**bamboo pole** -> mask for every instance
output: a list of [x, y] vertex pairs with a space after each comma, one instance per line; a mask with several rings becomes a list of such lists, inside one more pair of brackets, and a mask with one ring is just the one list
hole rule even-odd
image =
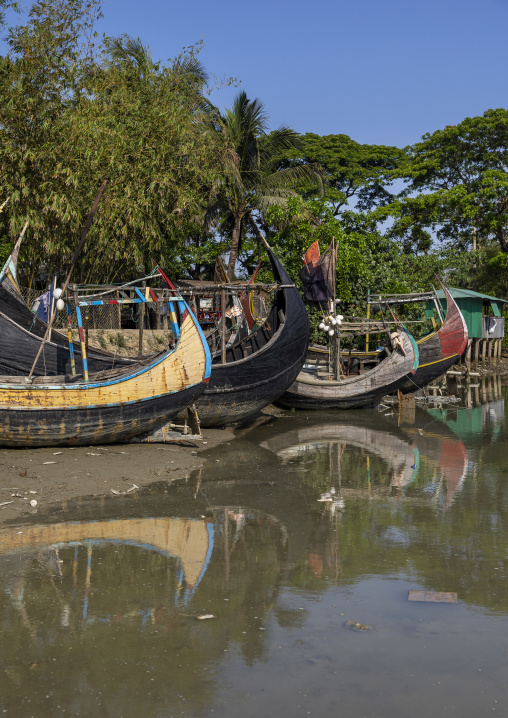
[[[143, 338], [144, 326], [145, 308], [145, 304], [143, 301], [139, 306], [138, 318], [139, 328], [138, 326], [139, 332], [138, 353], [141, 355], [143, 351]], [[142, 281], [142, 289], [145, 290], [146, 286], [146, 281]], [[142, 293], [144, 294], [144, 290]]]
[[69, 347], [71, 366], [71, 374], [74, 375], [76, 374], [75, 361], [74, 352], [74, 348], [72, 334], [72, 319], [70, 306], [71, 305], [67, 304], [67, 319], [68, 337]]
[[[368, 289], [367, 292], [367, 320], [370, 320], [370, 289]], [[366, 351], [368, 354], [369, 350], [369, 333], [367, 333], [366, 336]]]
[[224, 364], [226, 363], [226, 347], [225, 334], [226, 330], [225, 313], [225, 306], [226, 302], [225, 295], [225, 290], [223, 287], [221, 290], [221, 363]]

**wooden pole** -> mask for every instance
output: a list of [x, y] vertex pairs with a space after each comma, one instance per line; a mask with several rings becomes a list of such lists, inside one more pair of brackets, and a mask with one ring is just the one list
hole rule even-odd
[[438, 315], [441, 325], [443, 324], [443, 318], [440, 307], [439, 302], [436, 295], [434, 298], [434, 302]]
[[[83, 246], [93, 221], [94, 216], [105, 188], [107, 181], [105, 179], [94, 201], [93, 205], [83, 229], [79, 243], [71, 258], [71, 265], [63, 287], [62, 288], [62, 296], [64, 296], [66, 291], [79, 254]], [[26, 381], [31, 381], [34, 369], [41, 354], [45, 343], [50, 333], [54, 321], [54, 317], [52, 317], [48, 326], [44, 337], [42, 341]]]
[[[53, 317], [54, 312], [55, 314], [55, 306], [54, 291], [56, 288], [57, 281], [57, 277], [55, 275], [53, 282], [52, 281], [53, 287], [53, 293], [51, 294], [50, 315], [50, 321]], [[52, 331], [50, 330], [48, 338], [48, 341], [51, 341], [52, 335]], [[50, 290], [51, 288], [51, 283], [50, 285]]]
[[76, 374], [75, 362], [73, 341], [72, 334], [72, 320], [71, 309], [69, 304], [67, 304], [67, 319], [68, 335], [69, 349], [71, 365], [71, 374], [74, 375]]
[[467, 346], [465, 354], [465, 361], [468, 373], [470, 371], [471, 367], [471, 362], [472, 344], [473, 340], [472, 339], [468, 339], [467, 344]]
[[[117, 311], [118, 330], [121, 331], [122, 326], [121, 325], [121, 314], [122, 310], [120, 304], [118, 304]], [[117, 290], [115, 294], [117, 300], [120, 298], [119, 291]]]
[[[366, 313], [368, 322], [370, 319], [370, 289], [368, 289], [367, 305], [367, 309]], [[366, 353], [370, 352], [369, 351], [369, 333], [367, 333], [366, 336]]]
[[[143, 352], [143, 336], [144, 326], [145, 308], [145, 304], [143, 301], [139, 306], [138, 316], [139, 332], [138, 353], [141, 355]], [[143, 294], [146, 287], [146, 281], [143, 281], [142, 284]]]
[[225, 339], [226, 329], [225, 305], [226, 305], [225, 289], [223, 287], [221, 290], [221, 363], [224, 364], [226, 363], [226, 343]]
[[86, 383], [88, 380], [88, 374], [87, 355], [84, 335], [83, 330], [81, 314], [80, 307], [76, 305], [75, 310], [77, 320], [79, 335], [81, 347], [82, 361], [82, 367], [83, 379]]

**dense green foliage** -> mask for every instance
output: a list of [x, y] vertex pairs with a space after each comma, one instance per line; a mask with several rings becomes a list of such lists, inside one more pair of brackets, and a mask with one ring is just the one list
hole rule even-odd
[[101, 13], [101, 0], [33, 0], [26, 15], [7, 14], [17, 3], [0, 0], [0, 23], [5, 25], [7, 53], [0, 59], [0, 203], [9, 199], [0, 216], [0, 260], [5, 259], [25, 222], [30, 222], [22, 250], [20, 268], [25, 282], [41, 280], [45, 271], [60, 272], [66, 267], [97, 189], [106, 178], [107, 188], [77, 268], [77, 279], [84, 281], [127, 279], [151, 268], [153, 260], [162, 261], [173, 275], [210, 276], [218, 253], [229, 253], [229, 275], [251, 273], [262, 253], [261, 235], [266, 235], [296, 278], [301, 267], [301, 255], [318, 238], [323, 251], [333, 238], [339, 242], [338, 294], [360, 311], [368, 291], [415, 291], [431, 287], [438, 272], [452, 284], [507, 296], [508, 216], [508, 110], [496, 109], [426, 135], [411, 148], [361, 144], [346, 135], [300, 135], [286, 125], [271, 132], [264, 103], [240, 91], [231, 109], [220, 110], [210, 102], [207, 73], [199, 60], [199, 45], [165, 62], [155, 61], [142, 39], [123, 36], [98, 39], [94, 28]]

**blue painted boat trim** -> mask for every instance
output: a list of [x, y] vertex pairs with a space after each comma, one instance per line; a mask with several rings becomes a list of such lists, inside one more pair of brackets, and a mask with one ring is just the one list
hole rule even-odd
[[[91, 388], [96, 388], [109, 386], [119, 384], [142, 375], [167, 359], [170, 355], [176, 351], [181, 340], [181, 335], [180, 333], [176, 346], [171, 350], [165, 353], [152, 363], [132, 374], [129, 374], [123, 377], [109, 381], [83, 384], [43, 385], [38, 384], [33, 387], [35, 389], [40, 389], [56, 391], [67, 390], [74, 390], [87, 391]], [[10, 385], [0, 384], [0, 389], [20, 390], [25, 391], [28, 386]], [[201, 331], [200, 333], [201, 341], [205, 351], [205, 355], [209, 355], [208, 346]], [[195, 325], [198, 326], [196, 319], [185, 303], [183, 303], [188, 310]], [[165, 393], [154, 397], [149, 397], [150, 399], [166, 395]], [[135, 401], [131, 402], [119, 402], [122, 404], [135, 403]], [[118, 405], [118, 402], [110, 405], [111, 406]], [[188, 386], [194, 386], [200, 382], [194, 384]], [[168, 392], [170, 394], [176, 392]]]
[[200, 336], [202, 342], [205, 349], [206, 360], [205, 371], [203, 377], [204, 381], [205, 380], [209, 379], [211, 374], [211, 354], [209, 348], [208, 343], [205, 338], [204, 334], [200, 325], [196, 318], [192, 312], [189, 307], [189, 312], [192, 318]]

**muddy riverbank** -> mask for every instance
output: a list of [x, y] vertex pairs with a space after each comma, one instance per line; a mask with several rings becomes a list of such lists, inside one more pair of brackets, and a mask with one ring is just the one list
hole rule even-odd
[[[30, 516], [54, 503], [74, 499], [78, 497], [122, 495], [142, 488], [154, 482], [179, 480], [183, 479], [193, 470], [202, 466], [206, 460], [202, 458], [203, 452], [234, 440], [232, 429], [206, 429], [204, 433], [203, 441], [181, 442], [187, 444], [135, 444], [103, 446], [0, 450], [0, 523], [25, 516]], [[33, 507], [29, 502], [38, 502]]]
[[[95, 496], [120, 496], [137, 491], [155, 482], [171, 482], [184, 479], [194, 470], [203, 466], [210, 461], [221, 463], [220, 450], [212, 452], [208, 458], [202, 454], [222, 445], [227, 446], [234, 442], [236, 436], [241, 437], [243, 432], [238, 428], [208, 429], [203, 430], [203, 441], [145, 445], [141, 444], [102, 446], [32, 449], [0, 450], [0, 523], [32, 517], [55, 503]], [[475, 369], [482, 376], [500, 375], [503, 386], [508, 384], [508, 350], [504, 350], [500, 361], [496, 364], [490, 363]], [[250, 427], [268, 421], [271, 417], [292, 414], [270, 405], [250, 423]]]

